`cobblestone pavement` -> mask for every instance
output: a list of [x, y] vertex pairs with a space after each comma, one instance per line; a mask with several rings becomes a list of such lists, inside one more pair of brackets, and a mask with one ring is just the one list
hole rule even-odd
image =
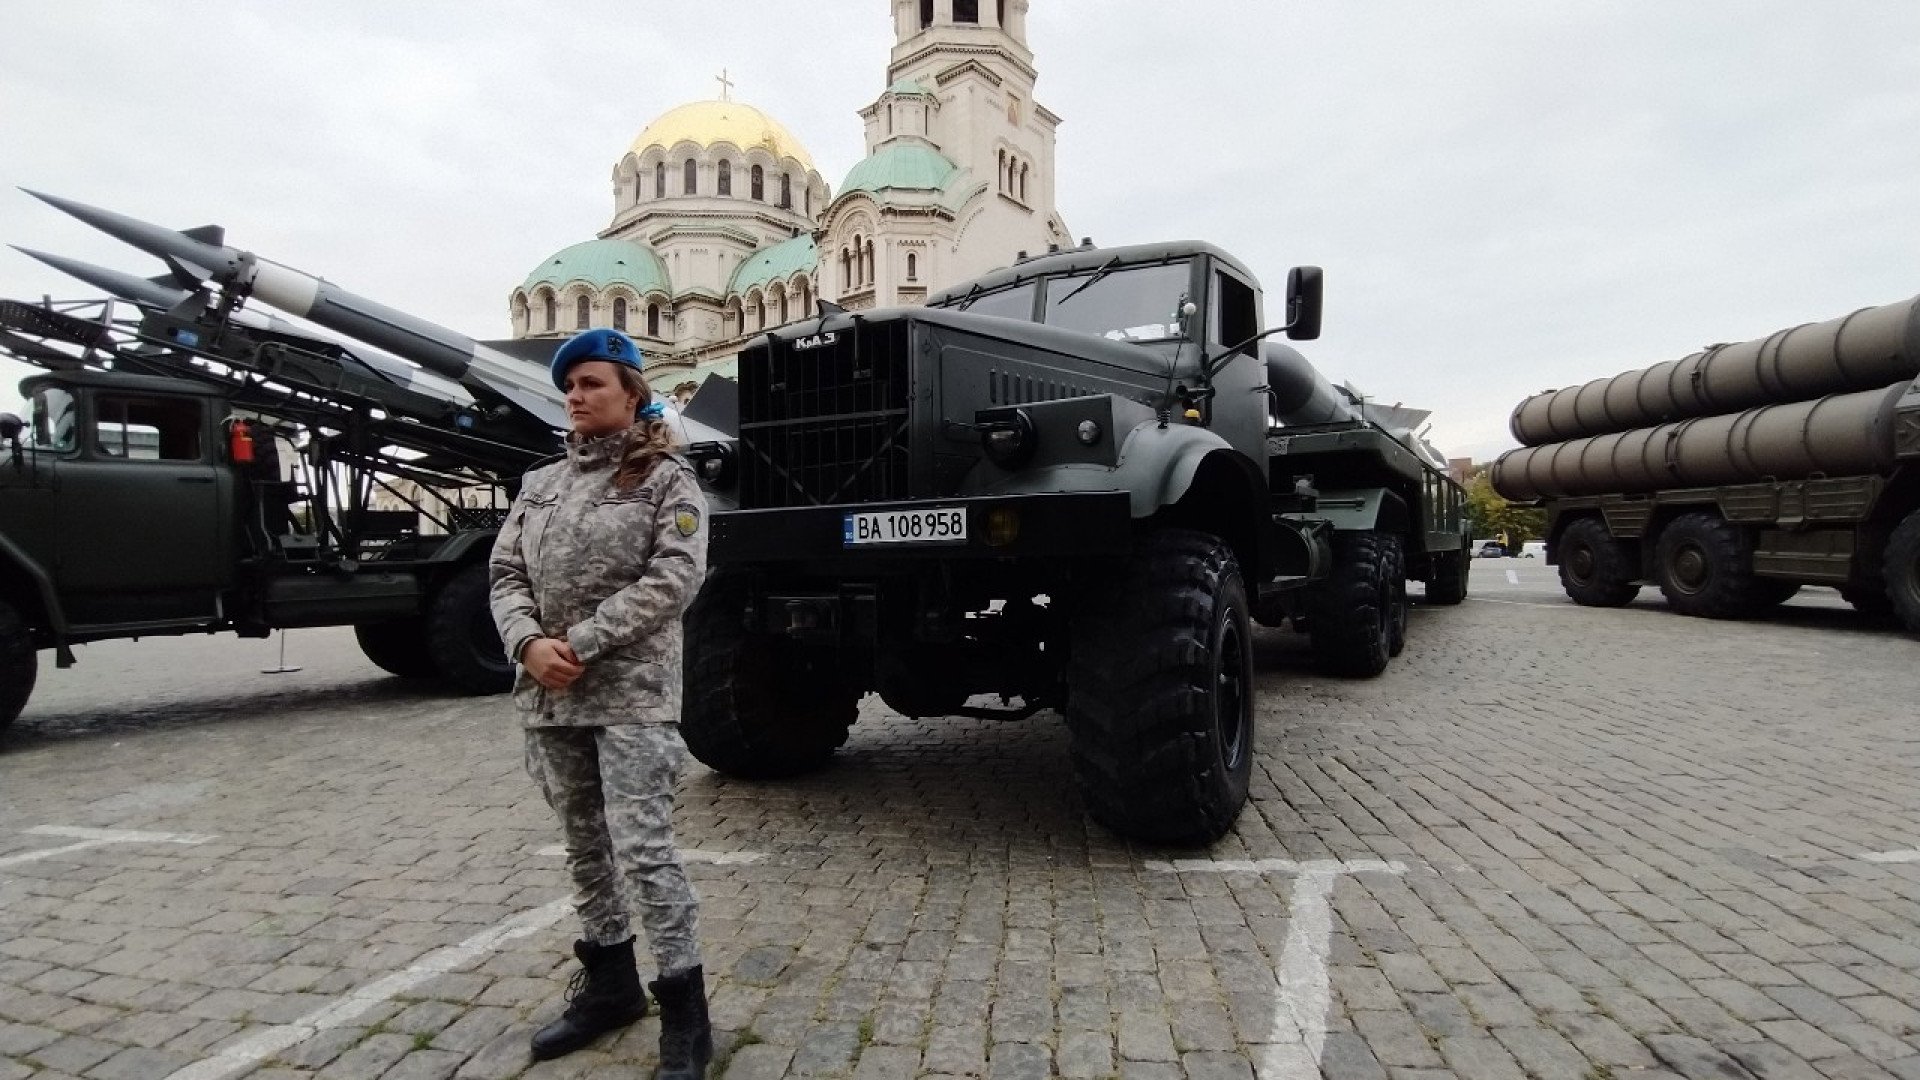
[[[871, 705], [833, 769], [793, 783], [744, 785], [696, 768], [681, 790], [681, 840], [693, 851], [721, 1057], [715, 1078], [972, 1076], [1222, 1080], [1309, 1077], [1920, 1077], [1920, 644], [1858, 621], [1829, 591], [1811, 590], [1766, 622], [1733, 625], [1679, 619], [1646, 600], [1625, 611], [1573, 608], [1537, 562], [1481, 560], [1467, 605], [1415, 611], [1408, 650], [1381, 679], [1345, 682], [1315, 675], [1293, 634], [1260, 633], [1260, 739], [1252, 802], [1232, 835], [1209, 852], [1137, 851], [1088, 824], [1071, 790], [1059, 722], [908, 721]], [[89, 646], [74, 670], [51, 671], [0, 755], [0, 1078], [645, 1076], [653, 1064], [654, 1018], [572, 1057], [529, 1068], [525, 1040], [560, 1005], [571, 929], [554, 829], [522, 767], [506, 699], [445, 699], [378, 675], [341, 631], [296, 631], [279, 675], [277, 644], [217, 639]]]

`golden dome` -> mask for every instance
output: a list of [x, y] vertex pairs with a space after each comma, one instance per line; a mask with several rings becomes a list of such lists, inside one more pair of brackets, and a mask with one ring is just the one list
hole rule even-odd
[[744, 150], [757, 147], [765, 149], [777, 159], [794, 158], [810, 172], [814, 166], [809, 154], [782, 125], [754, 107], [735, 101], [710, 100], [693, 102], [672, 109], [651, 123], [632, 144], [632, 152], [638, 154], [655, 145], [668, 149], [683, 141], [691, 141], [705, 147], [725, 141]]

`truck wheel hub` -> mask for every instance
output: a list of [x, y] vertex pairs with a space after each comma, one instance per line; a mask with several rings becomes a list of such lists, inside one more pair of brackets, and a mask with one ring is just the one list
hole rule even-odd
[[1675, 585], [1690, 593], [1696, 592], [1705, 586], [1711, 575], [1706, 555], [1697, 547], [1689, 545], [1676, 552], [1671, 563], [1671, 575]]
[[1583, 582], [1591, 579], [1594, 571], [1595, 558], [1592, 549], [1585, 545], [1578, 545], [1571, 550], [1566, 561], [1566, 565], [1572, 577]]
[[1244, 646], [1237, 621], [1230, 618], [1222, 633], [1216, 654], [1215, 699], [1215, 724], [1221, 762], [1229, 771], [1235, 770], [1247, 752], [1246, 691], [1242, 676], [1245, 664]]

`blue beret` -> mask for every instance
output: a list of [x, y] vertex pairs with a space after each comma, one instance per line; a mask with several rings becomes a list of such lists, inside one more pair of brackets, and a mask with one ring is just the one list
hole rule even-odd
[[616, 330], [603, 328], [584, 331], [567, 340], [556, 352], [551, 364], [551, 375], [555, 386], [564, 392], [566, 373], [576, 362], [598, 360], [624, 365], [638, 371], [642, 370], [642, 355], [637, 345], [624, 334]]

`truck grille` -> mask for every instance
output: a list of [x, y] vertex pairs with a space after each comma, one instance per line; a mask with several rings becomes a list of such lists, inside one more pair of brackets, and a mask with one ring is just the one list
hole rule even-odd
[[839, 331], [833, 341], [802, 350], [785, 340], [750, 350], [740, 363], [740, 488], [742, 508], [773, 508], [892, 500], [910, 497], [908, 440], [911, 362], [907, 319]]

